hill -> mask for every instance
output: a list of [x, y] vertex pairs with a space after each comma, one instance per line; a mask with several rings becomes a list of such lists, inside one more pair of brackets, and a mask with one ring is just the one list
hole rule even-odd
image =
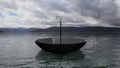
[[[62, 27], [62, 31], [65, 32], [120, 32], [120, 28], [112, 27]], [[59, 32], [60, 30], [60, 28], [58, 27], [49, 27], [51, 28], [41, 29], [33, 29], [32, 32]]]
[[[108, 32], [120, 32], [120, 28], [112, 27], [62, 27], [62, 32], [105, 32], [103, 33]], [[44, 29], [40, 28], [0, 28], [0, 32], [59, 32], [60, 30], [60, 28], [58, 27], [51, 27], [49, 28]]]

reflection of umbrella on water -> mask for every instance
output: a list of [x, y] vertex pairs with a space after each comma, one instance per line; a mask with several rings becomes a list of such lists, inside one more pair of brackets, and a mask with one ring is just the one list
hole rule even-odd
[[[88, 58], [88, 60], [84, 60], [87, 59], [85, 58], [85, 54], [82, 53], [82, 51], [78, 51], [71, 53], [63, 55], [54, 54], [47, 52], [46, 52], [42, 50], [41, 50], [36, 57], [36, 60], [40, 63], [38, 64], [42, 64], [44, 66], [48, 66], [48, 67], [49, 68], [49, 66], [52, 66], [52, 68], [55, 68], [60, 67], [58, 68], [62, 67], [60, 68], [65, 67], [65, 68], [68, 67], [63, 65], [69, 65], [70, 67], [71, 68], [75, 66], [76, 64], [76, 62], [79, 62], [77, 64], [80, 64], [81, 67], [79, 68], [112, 68], [116, 65], [111, 64], [113, 65], [101, 65], [95, 66], [91, 64], [95, 63], [91, 60], [91, 62]], [[89, 63], [91, 65], [86, 65]], [[85, 63], [82, 62], [84, 61]]]
[[85, 54], [82, 53], [82, 51], [77, 51], [69, 54], [63, 55], [53, 54], [46, 52], [45, 52], [42, 50], [41, 50], [36, 57], [36, 60], [40, 60], [49, 61], [59, 61], [60, 60], [64, 62], [78, 60], [76, 61], [80, 60], [79, 61], [85, 57]]

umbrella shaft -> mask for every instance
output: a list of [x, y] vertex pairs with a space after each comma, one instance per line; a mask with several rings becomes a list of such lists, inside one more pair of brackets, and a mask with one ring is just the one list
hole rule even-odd
[[60, 46], [62, 43], [62, 21], [60, 21]]

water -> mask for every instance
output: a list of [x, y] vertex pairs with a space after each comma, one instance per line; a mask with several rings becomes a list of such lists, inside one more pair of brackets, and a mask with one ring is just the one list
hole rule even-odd
[[59, 55], [46, 52], [40, 49], [34, 42], [36, 39], [50, 37], [55, 37], [59, 36], [58, 33], [39, 33], [40, 32], [36, 33], [0, 33], [0, 68], [120, 68], [120, 34], [118, 33], [64, 33], [64, 36], [81, 38], [87, 41], [87, 44], [82, 48], [78, 51], [69, 54], [63, 55]]

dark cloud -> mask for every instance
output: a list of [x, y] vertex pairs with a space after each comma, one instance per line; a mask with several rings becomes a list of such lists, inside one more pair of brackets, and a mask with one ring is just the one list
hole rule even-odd
[[106, 1], [102, 0], [73, 0], [75, 1], [71, 0], [70, 1], [70, 3], [75, 5], [72, 6], [74, 6], [72, 10], [76, 10], [74, 12], [78, 13], [78, 14], [83, 16], [90, 17], [97, 19], [99, 21], [106, 21], [103, 23], [104, 22], [100, 22], [104, 24], [105, 23], [116, 26], [116, 24], [120, 26], [119, 20], [116, 20], [117, 17], [117, 19], [120, 18], [118, 15], [118, 7], [115, 2], [115, 0], [110, 0]]
[[[109, 1], [101, 0], [66, 0], [62, 1], [58, 0], [60, 1], [56, 0], [38, 0], [33, 2], [37, 3], [40, 7], [41, 5], [44, 9], [44, 10], [48, 11], [48, 14], [51, 14], [51, 11], [60, 11], [66, 13], [62, 16], [65, 16], [67, 12], [68, 13], [70, 14], [74, 13], [78, 14], [80, 16], [86, 17], [90, 17], [95, 19], [101, 24], [108, 24], [112, 26], [120, 26], [119, 20], [118, 18], [120, 18], [118, 15], [118, 6], [116, 4], [115, 0], [107, 0]], [[84, 23], [82, 19], [75, 20], [73, 19], [74, 15], [73, 17], [64, 17], [65, 19], [64, 23], [65, 22], [71, 22], [76, 23], [74, 22], [81, 23], [81, 20], [84, 25]], [[91, 23], [92, 25], [92, 20]], [[42, 16], [44, 16], [43, 14]], [[41, 18], [41, 15], [40, 16]], [[117, 18], [117, 21], [116, 19]]]

